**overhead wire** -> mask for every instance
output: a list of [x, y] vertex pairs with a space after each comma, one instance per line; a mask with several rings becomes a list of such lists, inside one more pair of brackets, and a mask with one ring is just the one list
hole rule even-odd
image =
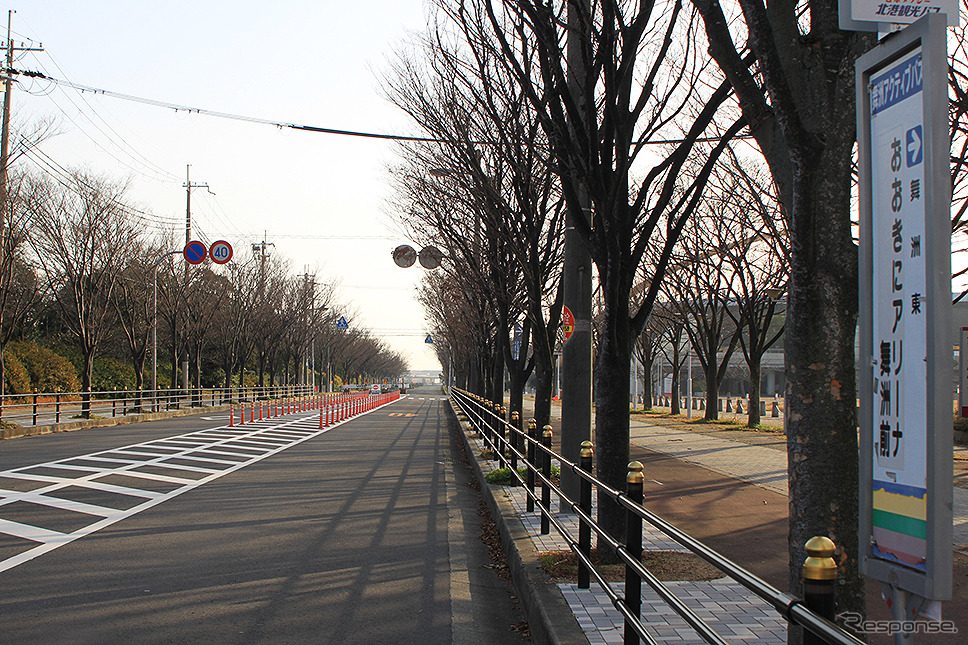
[[[12, 70], [16, 74], [43, 78], [56, 84], [71, 87], [81, 92], [90, 92], [119, 99], [157, 107], [207, 116], [289, 129], [326, 134], [409, 142], [440, 143], [465, 145], [469, 142], [435, 137], [425, 137], [349, 130], [301, 124], [199, 108], [171, 102], [147, 98], [80, 84], [48, 76], [39, 72]], [[646, 142], [649, 145], [664, 145], [682, 143], [685, 139], [665, 139]], [[719, 141], [720, 137], [697, 137], [696, 142], [712, 142]], [[498, 143], [491, 141], [470, 141], [478, 145], [490, 145]], [[747, 138], [751, 135], [737, 135], [737, 138]]]
[[[146, 168], [151, 169], [161, 176], [166, 177], [166, 182], [176, 181], [180, 181], [180, 177], [169, 170], [160, 166], [139, 151], [131, 144], [109, 123], [103, 118], [89, 101], [83, 92], [78, 92], [79, 96], [91, 110], [91, 111], [104, 125], [109, 131], [118, 137], [123, 145], [131, 150], [127, 153], [133, 160], [140, 161]], [[50, 60], [62, 75], [67, 76], [63, 69], [50, 51], [45, 49], [43, 52]], [[126, 152], [124, 147], [112, 141], [120, 149]], [[92, 125], [100, 129], [95, 122], [91, 121]], [[114, 117], [119, 123], [123, 123], [123, 121]]]
[[[37, 147], [27, 148], [26, 155], [31, 158], [38, 167], [65, 187], [70, 187], [74, 184], [79, 183], [84, 186], [91, 189], [95, 188], [51, 158]], [[112, 197], [111, 200], [119, 209], [137, 219], [144, 225], [160, 230], [170, 230], [173, 225], [177, 225], [178, 219], [147, 212], [133, 207]]]
[[[71, 118], [70, 114], [53, 99], [53, 91], [45, 90], [39, 93], [25, 90], [34, 95], [46, 96], [64, 116], [96, 146], [125, 167], [152, 180], [164, 183], [170, 183], [181, 180], [178, 176], [169, 170], [160, 166], [143, 154], [109, 123], [88, 100], [83, 92], [77, 92], [79, 98], [87, 110], [73, 100], [68, 92], [64, 92], [65, 97], [77, 111], [78, 115], [83, 116], [110, 144], [132, 162], [130, 163], [120, 159], [104, 146], [75, 120]], [[40, 52], [46, 55], [49, 61], [62, 77], [68, 78], [68, 74], [49, 50], [41, 48]], [[21, 39], [35, 43], [39, 42], [28, 36], [17, 34]], [[29, 78], [41, 78], [47, 74], [25, 74]], [[31, 51], [23, 51], [17, 59], [20, 60], [29, 53], [36, 53]], [[42, 70], [44, 65], [38, 60]], [[53, 87], [61, 87], [53, 82]], [[124, 123], [119, 118], [117, 123]]]

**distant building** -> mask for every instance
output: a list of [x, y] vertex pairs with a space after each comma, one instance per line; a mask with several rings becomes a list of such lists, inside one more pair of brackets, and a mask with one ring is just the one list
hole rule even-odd
[[404, 382], [408, 384], [419, 385], [440, 385], [442, 376], [439, 370], [415, 370], [406, 372], [403, 378]]

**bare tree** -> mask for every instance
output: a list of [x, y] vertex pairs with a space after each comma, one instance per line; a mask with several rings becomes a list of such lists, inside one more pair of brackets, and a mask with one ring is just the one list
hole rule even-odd
[[[461, 182], [471, 187], [467, 194], [478, 196], [484, 236], [494, 245], [487, 276], [493, 308], [499, 319], [495, 329], [502, 337], [496, 339], [495, 350], [511, 372], [511, 411], [521, 411], [524, 384], [532, 368], [535, 372], [535, 417], [540, 427], [550, 418], [553, 357], [562, 306], [559, 291], [562, 249], [563, 206], [546, 136], [529, 101], [502, 62], [502, 53], [483, 40], [468, 41], [467, 36], [478, 32], [479, 26], [467, 22], [467, 15], [453, 9], [447, 0], [438, 4], [451, 23], [435, 26], [424, 40], [423, 55], [427, 70], [413, 63], [398, 66], [395, 99], [428, 133], [445, 142], [437, 147], [437, 163], [447, 164], [449, 174], [434, 181], [436, 190], [448, 191], [448, 183]], [[521, 346], [515, 360], [509, 335], [517, 321]], [[465, 42], [451, 42], [447, 28], [455, 26]]]
[[31, 218], [32, 233], [30, 241], [42, 270], [43, 279], [66, 327], [74, 338], [83, 356], [82, 381], [83, 400], [82, 415], [89, 416], [93, 361], [101, 342], [113, 323], [114, 310], [111, 298], [138, 233], [123, 202], [124, 187], [74, 170], [62, 185], [43, 179], [32, 179], [25, 206]]
[[735, 241], [732, 237], [730, 224], [716, 213], [708, 211], [708, 202], [703, 201], [700, 215], [688, 224], [673, 254], [672, 267], [661, 286], [671, 306], [683, 319], [690, 342], [703, 371], [706, 383], [706, 404], [705, 419], [718, 420], [718, 399], [720, 387], [729, 367], [730, 360], [739, 340], [739, 329], [732, 321], [729, 314], [731, 273], [725, 270], [724, 256]]
[[785, 342], [786, 384], [786, 421], [790, 494], [790, 591], [801, 593], [800, 567], [806, 556], [804, 545], [811, 536], [824, 535], [834, 540], [842, 557], [838, 609], [864, 615], [864, 582], [858, 571], [857, 422], [854, 341], [858, 311], [857, 250], [851, 233], [850, 204], [855, 123], [854, 60], [875, 42], [871, 34], [839, 30], [837, 1], [774, 2], [739, 0], [738, 14], [725, 15], [727, 5], [713, 0], [691, 0], [702, 16], [710, 53], [727, 78], [776, 185], [790, 237], [790, 274]]
[[[135, 376], [135, 388], [140, 391], [144, 389], [144, 368], [151, 343], [154, 319], [153, 302], [153, 269], [163, 254], [160, 248], [143, 240], [135, 239], [130, 246], [130, 251], [111, 299], [115, 312], [117, 325], [123, 334]], [[140, 406], [140, 400], [135, 404]]]
[[[569, 2], [546, 3], [516, 0], [464, 0], [460, 9], [482, 27], [465, 39], [472, 43], [497, 42], [509, 69], [531, 103], [548, 139], [574, 230], [588, 248], [601, 282], [604, 315], [595, 368], [596, 462], [598, 475], [611, 486], [624, 486], [629, 458], [629, 368], [633, 341], [645, 325], [653, 307], [673, 242], [694, 208], [709, 171], [723, 149], [722, 143], [702, 151], [707, 161], [690, 185], [679, 186], [676, 179], [700, 138], [719, 134], [712, 125], [730, 91], [726, 84], [709, 86], [704, 55], [695, 55], [692, 17], [681, 3]], [[661, 241], [667, 248], [650, 272], [649, 290], [637, 311], [630, 309], [630, 296], [645, 254], [661, 226], [667, 230]], [[611, 534], [624, 535], [624, 510], [607, 499], [599, 505], [599, 521]], [[677, 143], [653, 165], [643, 152], [650, 143], [666, 140], [674, 131]], [[721, 132], [727, 140], [744, 125], [737, 120]], [[565, 56], [561, 48], [566, 39], [578, 45]], [[676, 118], [689, 122], [681, 131], [671, 127]], [[599, 539], [599, 552], [608, 556], [610, 547]]]
[[6, 220], [6, 229], [0, 232], [0, 299], [0, 397], [5, 393], [6, 381], [4, 351], [9, 341], [21, 335], [37, 300], [39, 289], [37, 277], [33, 269], [26, 261], [27, 236], [29, 231], [29, 212], [26, 208], [25, 191], [29, 185], [23, 174], [14, 174], [9, 181], [8, 188], [9, 211]]
[[728, 266], [732, 277], [729, 283], [731, 305], [725, 311], [739, 331], [739, 344], [749, 370], [749, 394], [748, 426], [754, 427], [760, 423], [761, 365], [763, 356], [782, 336], [784, 328], [780, 315], [786, 312], [783, 299], [789, 275], [786, 248], [787, 237], [770, 179], [753, 166], [731, 154], [729, 160], [720, 165], [707, 198], [715, 203], [718, 217], [726, 222], [730, 238], [722, 247], [722, 258]]
[[[959, 5], [961, 16], [960, 25], [949, 28], [949, 71], [948, 76], [951, 143], [950, 163], [952, 190], [952, 211], [951, 215], [954, 258], [963, 257], [968, 250], [968, 0], [960, 0]], [[968, 266], [959, 267], [955, 265], [953, 278], [963, 280], [968, 273]], [[968, 293], [968, 289], [964, 289], [956, 296], [956, 302], [962, 300]]]

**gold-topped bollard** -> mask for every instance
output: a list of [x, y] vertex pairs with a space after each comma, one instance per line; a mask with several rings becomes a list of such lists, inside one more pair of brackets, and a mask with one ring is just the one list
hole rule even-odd
[[[579, 507], [586, 515], [591, 516], [592, 506], [592, 486], [590, 481], [583, 477], [579, 477]], [[591, 527], [584, 521], [580, 520], [578, 528], [579, 533], [578, 542], [579, 552], [585, 556], [590, 558], [591, 544]], [[593, 466], [593, 442], [585, 440], [581, 444], [579, 466], [582, 471], [591, 474]], [[590, 586], [590, 571], [583, 561], [579, 558], [578, 569], [578, 588], [587, 590]]]
[[[545, 480], [550, 480], [551, 476], [551, 459], [550, 450], [552, 445], [553, 429], [551, 425], [544, 425], [541, 443], [547, 449], [543, 452], [542, 471]], [[540, 534], [550, 534], [550, 522], [551, 488], [544, 480], [542, 483], [542, 507]]]
[[[633, 560], [640, 561], [642, 554], [642, 518], [636, 513], [631, 510], [626, 510], [626, 549]], [[625, 597], [628, 608], [634, 617], [639, 618], [641, 613], [641, 579], [635, 569], [626, 564], [625, 581]], [[627, 495], [632, 502], [641, 505], [644, 497], [644, 468], [641, 462], [633, 461], [628, 464], [627, 481]], [[631, 628], [631, 624], [626, 620], [624, 635], [624, 644], [639, 643], [638, 634]]]
[[502, 458], [502, 465], [506, 468], [507, 462], [503, 458], [507, 453], [506, 448], [509, 438], [507, 424], [507, 407], [500, 404], [498, 412], [499, 418], [497, 421], [497, 433], [496, 438], [498, 446], [499, 452]]
[[528, 435], [529, 439], [527, 442], [526, 453], [528, 465], [526, 476], [526, 483], [528, 490], [526, 505], [526, 512], [534, 512], [535, 473], [534, 468], [536, 467], [535, 460], [535, 447], [534, 442], [537, 438], [537, 423], [536, 419], [532, 418], [528, 420]]
[[511, 482], [514, 483], [517, 481], [514, 475], [517, 472], [518, 464], [517, 452], [520, 444], [519, 440], [520, 422], [520, 416], [518, 411], [511, 411], [511, 426], [509, 429], [510, 437], [512, 477]]
[[[835, 542], [824, 536], [814, 536], [804, 544], [809, 557], [805, 559], [802, 569], [804, 589], [804, 601], [807, 607], [815, 613], [831, 621], [835, 619], [835, 589], [838, 572], [837, 562], [833, 557], [836, 550]], [[803, 630], [803, 645], [822, 645], [827, 641], [805, 629]]]

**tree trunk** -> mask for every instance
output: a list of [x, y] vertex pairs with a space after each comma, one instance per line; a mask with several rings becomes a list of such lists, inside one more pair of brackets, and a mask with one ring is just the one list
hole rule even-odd
[[679, 359], [679, 351], [677, 347], [673, 347], [673, 365], [671, 389], [671, 407], [670, 414], [677, 415], [681, 413], [681, 405], [680, 401], [681, 389], [680, 385], [681, 379], [681, 365]]
[[642, 394], [643, 410], [649, 410], [652, 408], [653, 392], [653, 383], [651, 378], [654, 361], [655, 360], [650, 359], [643, 361], [643, 374], [642, 383], [643, 389]]
[[713, 359], [709, 361], [705, 371], [706, 387], [706, 411], [704, 417], [706, 420], [713, 421], [719, 419], [719, 392], [718, 369], [714, 354]]
[[[630, 437], [628, 401], [630, 389], [629, 370], [631, 355], [631, 336], [628, 319], [628, 305], [626, 300], [623, 307], [621, 301], [614, 306], [605, 308], [604, 332], [601, 336], [595, 373], [596, 384], [595, 393], [595, 462], [598, 477], [608, 485], [620, 491], [625, 491], [628, 470]], [[625, 542], [625, 510], [606, 496], [601, 496], [599, 500], [598, 517], [599, 524], [617, 540]], [[600, 557], [615, 559], [615, 555], [605, 541], [599, 538], [597, 545]]]
[[81, 417], [85, 419], [91, 418], [91, 395], [93, 372], [93, 367], [94, 353], [93, 349], [89, 349], [83, 353], [83, 358], [84, 362], [82, 370], [82, 396]]
[[138, 392], [136, 400], [134, 402], [134, 408], [139, 411], [141, 410], [142, 402], [142, 398], [141, 394], [144, 389], [144, 365], [146, 358], [145, 353], [142, 353], [133, 357], [133, 366], [136, 381], [135, 386], [136, 391]]
[[[535, 386], [535, 396], [533, 416], [539, 428], [549, 423], [551, 414], [551, 402], [554, 384], [552, 364], [541, 354], [536, 354], [534, 374]], [[522, 427], [527, 428], [526, 422]]]
[[839, 164], [835, 155], [804, 155], [794, 183], [791, 241], [791, 274], [785, 348], [788, 467], [790, 490], [790, 590], [799, 596], [802, 592], [798, 566], [806, 557], [803, 543], [817, 534], [831, 538], [845, 558], [839, 569], [838, 613], [849, 611], [865, 613], [863, 578], [858, 574], [857, 498], [858, 454], [854, 337], [858, 309], [857, 252], [850, 235], [850, 155], [840, 155]]
[[761, 368], [761, 363], [759, 358], [753, 358], [750, 362], [749, 366], [750, 374], [750, 383], [748, 397], [749, 404], [748, 417], [748, 427], [755, 427], [759, 425], [761, 421], [760, 408]]

